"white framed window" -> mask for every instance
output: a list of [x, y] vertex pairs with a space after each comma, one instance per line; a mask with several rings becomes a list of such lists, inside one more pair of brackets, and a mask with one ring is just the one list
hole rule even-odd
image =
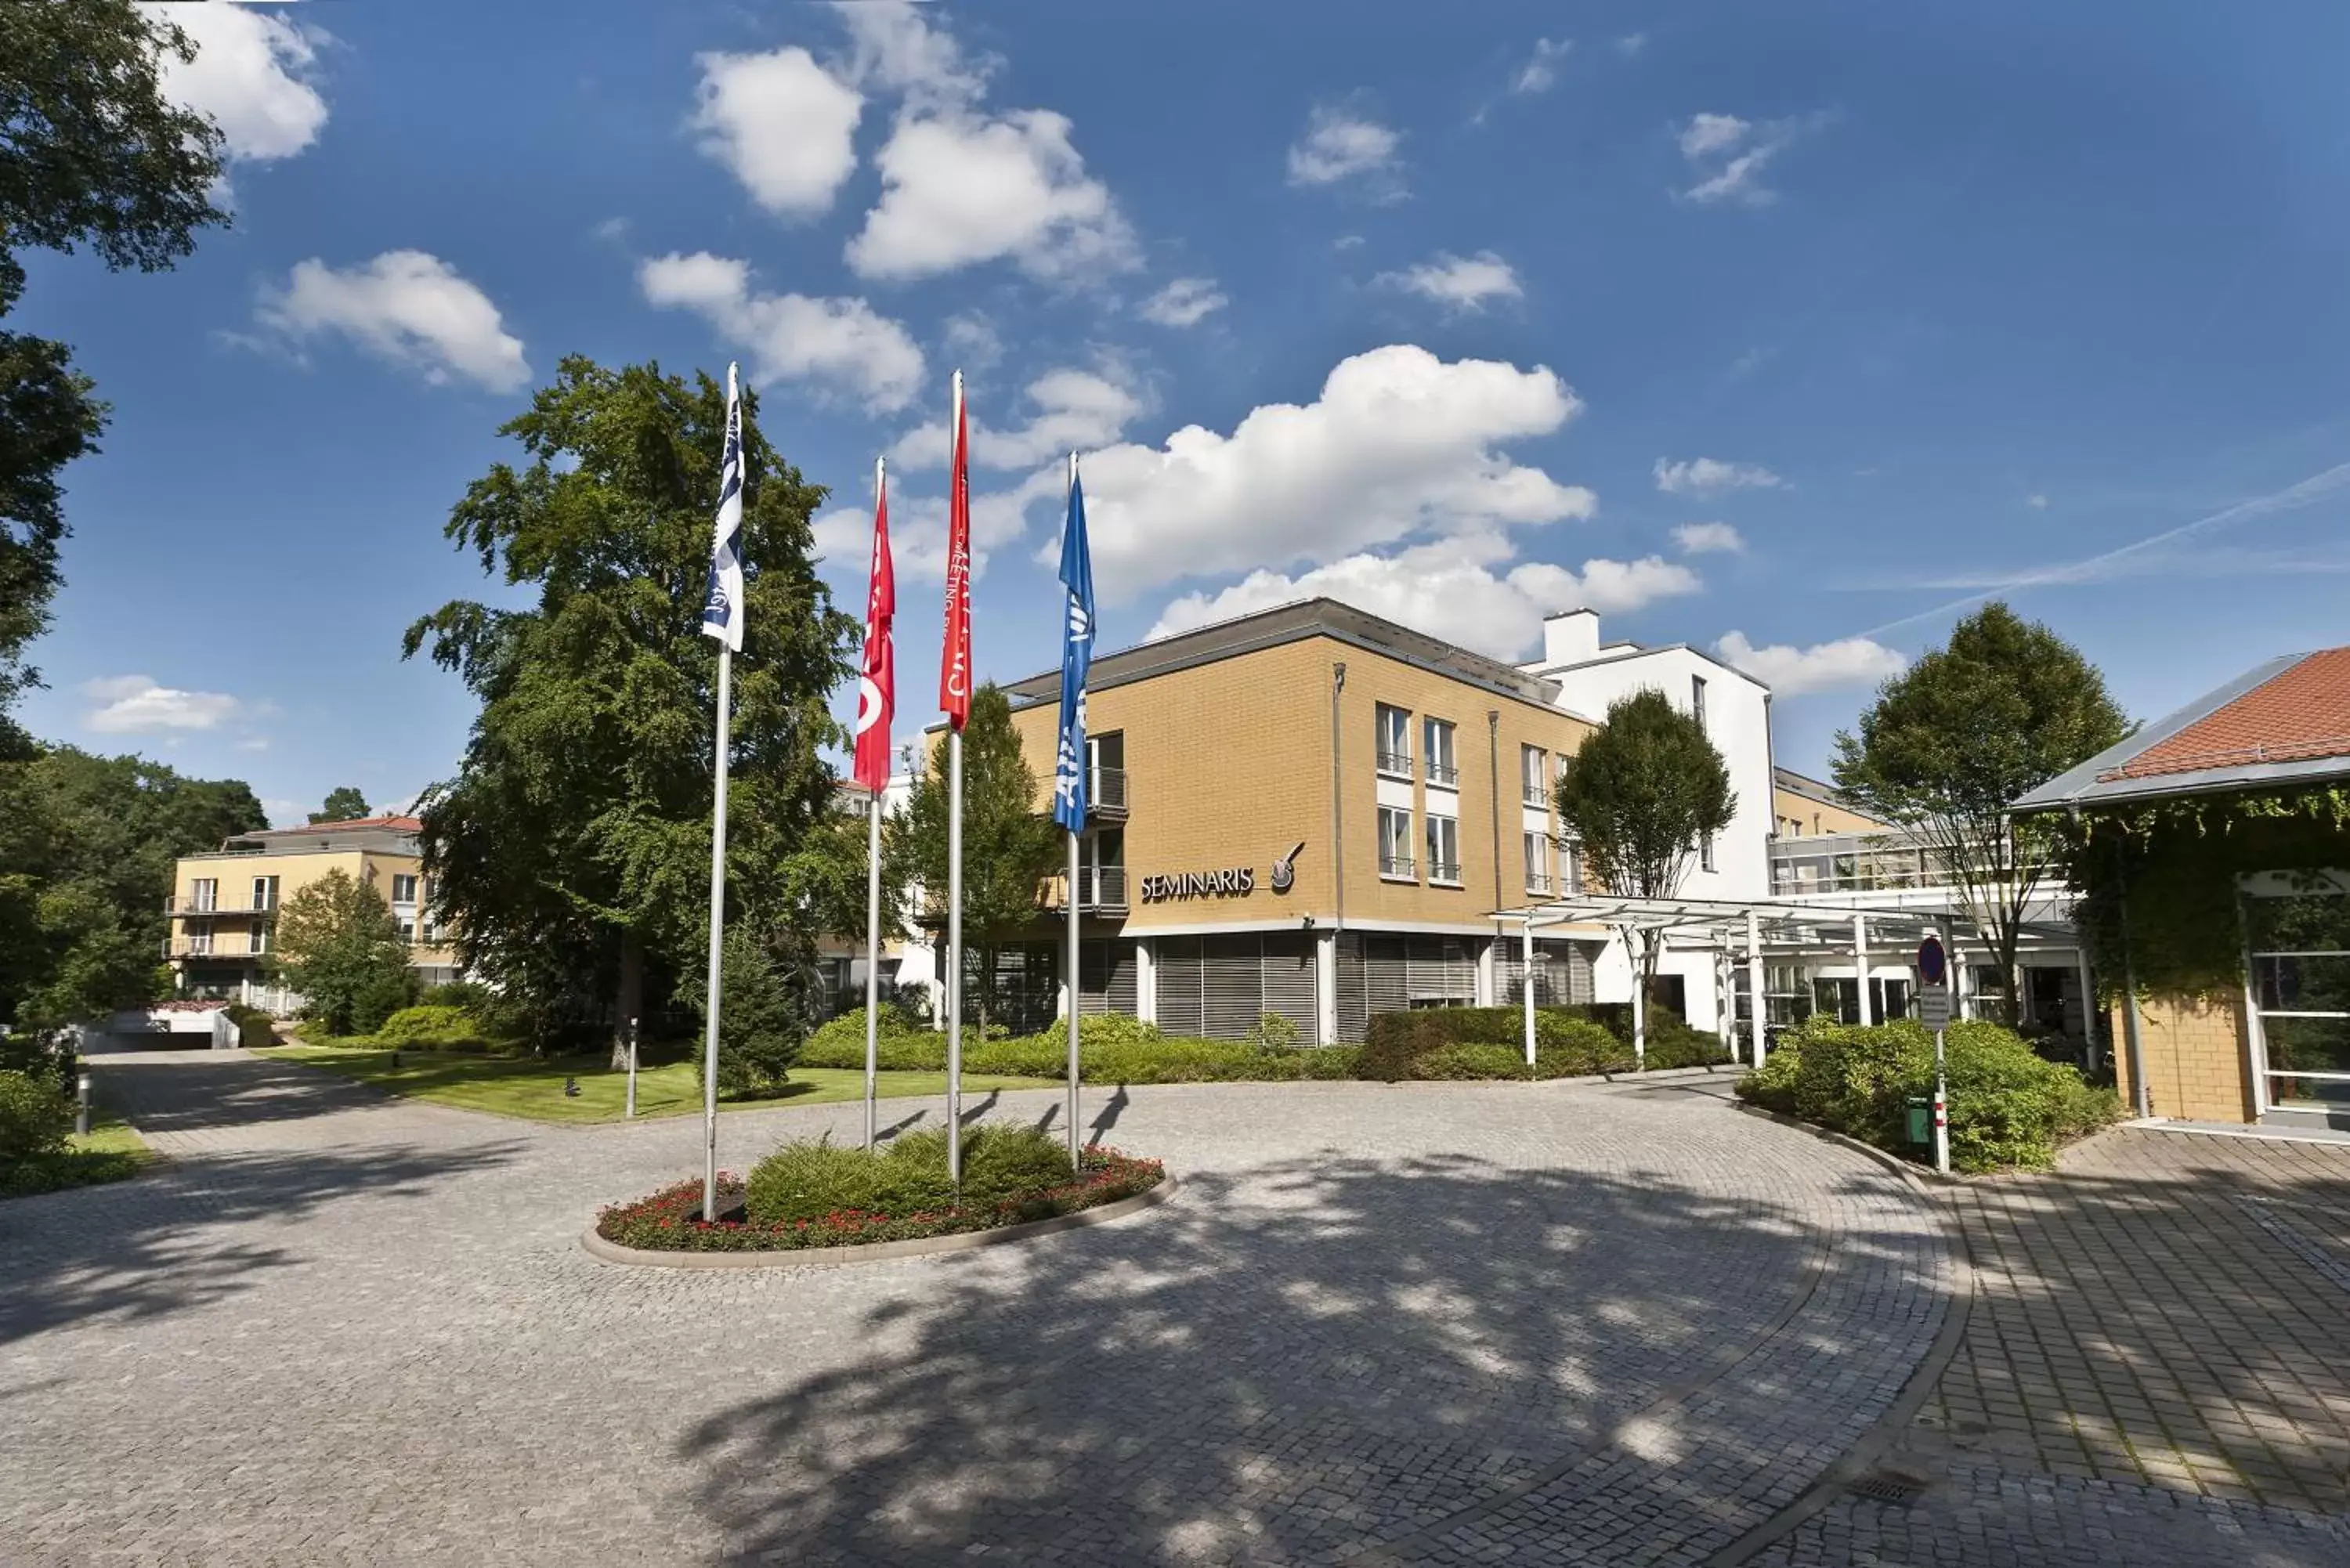
[[250, 909], [256, 913], [270, 911], [276, 907], [279, 879], [276, 875], [252, 877]]
[[1550, 869], [1550, 841], [1546, 834], [1528, 831], [1523, 835], [1525, 883], [1528, 892], [1548, 895], [1552, 890]]
[[1459, 885], [1461, 879], [1459, 848], [1459, 825], [1456, 818], [1431, 813], [1426, 818], [1426, 839], [1428, 850], [1429, 877], [1431, 882]]
[[1376, 764], [1378, 772], [1405, 778], [1411, 777], [1412, 764], [1410, 746], [1410, 715], [1407, 711], [1379, 703], [1377, 708]]
[[416, 937], [416, 922], [411, 918], [401, 918], [397, 921], [400, 939], [403, 944], [413, 944]]
[[1379, 868], [1381, 877], [1417, 880], [1417, 870], [1412, 856], [1412, 836], [1411, 813], [1406, 809], [1381, 805], [1378, 817]]
[[218, 884], [216, 878], [197, 878], [192, 881], [190, 903], [191, 909], [200, 912], [210, 912], [216, 909], [218, 902]]
[[1558, 848], [1558, 879], [1559, 892], [1562, 897], [1579, 897], [1584, 889], [1584, 869], [1579, 844], [1571, 838], [1560, 841]]
[[1523, 805], [1545, 809], [1550, 804], [1551, 775], [1546, 753], [1543, 748], [1523, 744], [1521, 749], [1522, 765], [1522, 797]]
[[1702, 835], [1700, 843], [1701, 870], [1709, 874], [1717, 871], [1715, 850], [1715, 836], [1710, 832]]
[[197, 955], [209, 955], [213, 951], [211, 923], [207, 922], [200, 928], [191, 930], [186, 939], [188, 953]]
[[269, 951], [269, 922], [261, 919], [255, 919], [249, 922], [248, 940], [248, 953], [262, 954]]
[[1706, 705], [1707, 680], [1702, 677], [1692, 676], [1690, 715], [1701, 730], [1705, 729], [1707, 721]]
[[1455, 753], [1455, 727], [1451, 722], [1430, 717], [1424, 720], [1423, 726], [1426, 779], [1429, 784], [1448, 788], [1456, 788], [1459, 783]]
[[417, 900], [419, 878], [415, 875], [395, 874], [391, 879], [391, 902], [396, 905], [413, 905]]

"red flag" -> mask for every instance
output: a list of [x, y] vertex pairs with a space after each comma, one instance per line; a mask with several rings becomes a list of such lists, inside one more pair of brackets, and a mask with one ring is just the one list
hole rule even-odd
[[878, 794], [886, 788], [889, 775], [891, 726], [894, 714], [894, 667], [891, 629], [894, 614], [894, 576], [888, 530], [885, 468], [876, 460], [877, 504], [863, 661], [859, 681], [853, 775], [855, 782]]
[[970, 575], [970, 522], [967, 435], [961, 371], [955, 372], [953, 383], [953, 423], [945, 620], [940, 702], [952, 730], [961, 732], [969, 717], [971, 694]]

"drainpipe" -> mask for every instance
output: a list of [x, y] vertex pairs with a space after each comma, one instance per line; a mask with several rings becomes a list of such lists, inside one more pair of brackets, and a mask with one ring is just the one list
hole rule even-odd
[[2126, 886], [2117, 886], [2117, 901], [2123, 953], [2125, 1034], [2137, 1116], [2143, 1120], [2153, 1116], [2140, 1033], [2138, 996], [2130, 946]]
[[1344, 914], [1344, 867], [1346, 857], [1343, 826], [1343, 728], [1341, 721], [1341, 700], [1347, 670], [1345, 661], [1334, 661], [1331, 705], [1331, 729], [1333, 768], [1332, 817], [1333, 821], [1332, 861], [1334, 869], [1335, 926], [1338, 933], [1346, 931]]
[[1493, 897], [1492, 907], [1495, 911], [1495, 942], [1497, 946], [1503, 935], [1503, 924], [1498, 917], [1503, 897], [1502, 839], [1500, 829], [1498, 769], [1498, 710], [1489, 710], [1487, 715], [1489, 725], [1489, 807], [1492, 818], [1492, 837]]

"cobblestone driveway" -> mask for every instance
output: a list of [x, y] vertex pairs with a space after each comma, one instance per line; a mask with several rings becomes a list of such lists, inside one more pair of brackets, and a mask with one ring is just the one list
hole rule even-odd
[[[1940, 1326], [1956, 1277], [1931, 1206], [1864, 1158], [1723, 1106], [1719, 1082], [1592, 1086], [1324, 1085], [1170, 1088], [1087, 1096], [1120, 1146], [1166, 1156], [1185, 1180], [1176, 1201], [1130, 1220], [1014, 1247], [847, 1270], [709, 1272], [616, 1269], [586, 1257], [576, 1237], [595, 1207], [698, 1168], [698, 1122], [552, 1129], [380, 1099], [312, 1070], [224, 1054], [105, 1063], [101, 1078], [175, 1158], [140, 1181], [0, 1205], [0, 1557], [8, 1562], [947, 1563], [1699, 1562], [1794, 1498], [1883, 1414]], [[736, 1164], [785, 1135], [856, 1127], [854, 1106], [729, 1114], [721, 1137]], [[1050, 1092], [995, 1099], [991, 1115], [1048, 1117]], [[891, 1119], [939, 1112], [902, 1100]]]

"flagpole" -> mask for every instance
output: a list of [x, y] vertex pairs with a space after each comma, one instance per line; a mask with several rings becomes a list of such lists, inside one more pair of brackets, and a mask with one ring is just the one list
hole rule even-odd
[[[961, 1169], [961, 1090], [963, 969], [962, 953], [962, 874], [963, 764], [962, 724], [951, 722], [948, 739], [949, 759], [949, 945], [947, 1065], [948, 1158], [950, 1181], [959, 1196]], [[953, 421], [951, 428], [959, 442], [962, 438], [964, 392], [962, 374], [958, 369], [952, 377]]]
[[[870, 1151], [877, 1138], [879, 970], [880, 940], [881, 828], [883, 786], [876, 785], [871, 792], [868, 816], [868, 886], [867, 1016], [864, 1101], [864, 1147]], [[886, 504], [886, 459], [877, 455], [875, 465], [877, 512]]]
[[705, 1223], [716, 1222], [716, 1174], [717, 1091], [729, 743], [729, 722], [731, 714], [731, 648], [722, 640], [719, 649], [712, 869], [704, 1061], [705, 1121], [705, 1170], [702, 1217]]
[[[1080, 1100], [1080, 908], [1079, 879], [1081, 871], [1079, 832], [1074, 826], [1068, 831], [1067, 963], [1067, 1022], [1066, 1108], [1068, 1152], [1073, 1169], [1081, 1168]], [[1069, 493], [1073, 495], [1076, 487], [1077, 457], [1073, 449], [1068, 459]], [[1062, 714], [1060, 722], [1066, 732], [1070, 722], [1068, 714]], [[1077, 757], [1074, 765], [1083, 769], [1086, 759]]]

